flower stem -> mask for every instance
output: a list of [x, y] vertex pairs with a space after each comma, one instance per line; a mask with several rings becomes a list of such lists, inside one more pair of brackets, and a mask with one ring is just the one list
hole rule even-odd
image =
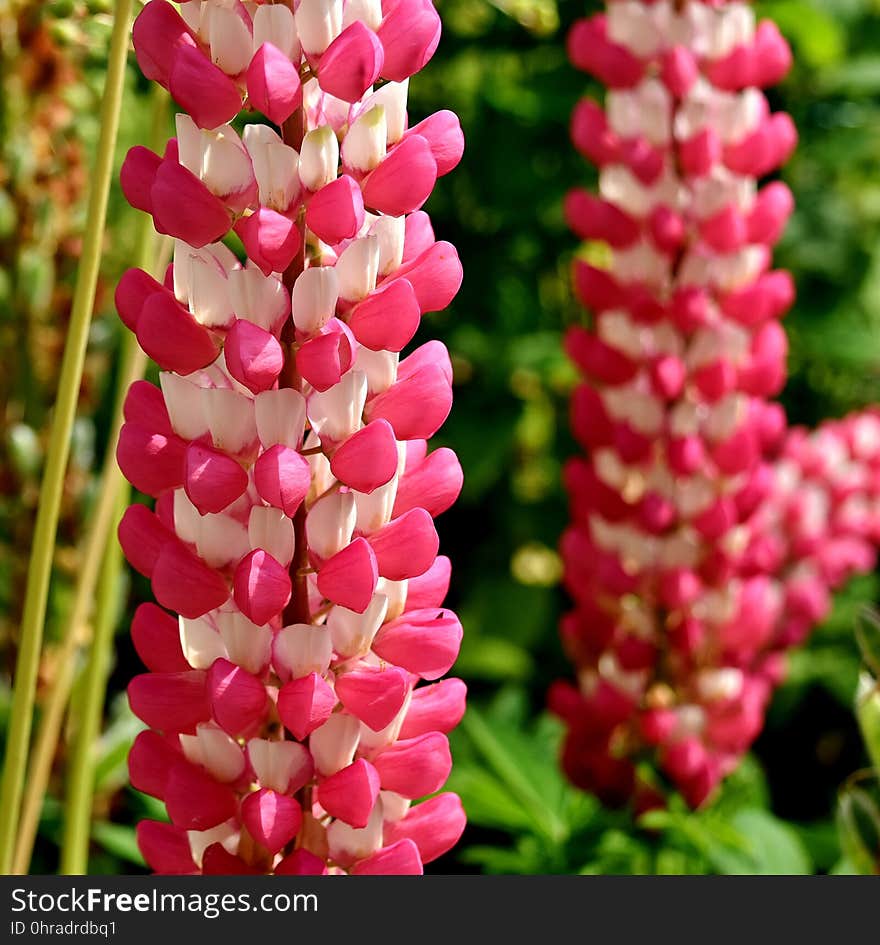
[[35, 694], [61, 500], [97, 282], [105, 226], [106, 210], [124, 83], [132, 0], [116, 0], [106, 83], [101, 107], [99, 136], [80, 264], [78, 269], [68, 335], [63, 359], [44, 474], [41, 487], [28, 573], [0, 797], [0, 873], [9, 874], [12, 862], [33, 720]]
[[[98, 497], [78, 559], [80, 564], [73, 604], [65, 620], [64, 634], [56, 661], [59, 670], [41, 712], [39, 725], [26, 780], [28, 790], [23, 803], [12, 873], [22, 875], [28, 872], [41, 812], [66, 710], [75, 678], [79, 649], [86, 642], [99, 568], [107, 543], [111, 538], [116, 497], [125, 483], [114, 455], [123, 419], [123, 407], [126, 394], [132, 383], [143, 377], [147, 361], [134, 336], [125, 331], [114, 403], [114, 413], [98, 487]], [[158, 247], [150, 215], [141, 214], [135, 264], [157, 278], [163, 271], [170, 251], [169, 240], [164, 240]], [[166, 125], [168, 97], [164, 89], [156, 85], [152, 94], [152, 141], [157, 151]]]
[[[87, 873], [90, 829], [98, 744], [112, 653], [114, 631], [119, 615], [118, 598], [123, 561], [121, 547], [117, 541], [107, 541], [98, 582], [93, 637], [89, 661], [85, 671], [83, 704], [76, 732], [67, 783], [67, 793], [59, 872], [70, 875], [81, 875]], [[120, 490], [115, 501], [113, 524], [117, 524], [127, 502], [127, 490]]]
[[[308, 544], [306, 528], [306, 507], [303, 501], [293, 517], [295, 553], [289, 568], [293, 593], [282, 617], [285, 624], [310, 623], [312, 618], [309, 609], [307, 576], [305, 570], [308, 566]], [[302, 381], [296, 367], [294, 343], [295, 339], [294, 322], [289, 318], [281, 337], [285, 352], [285, 364], [279, 379], [279, 387], [289, 387], [301, 391]], [[306, 249], [306, 236], [304, 219], [301, 212], [297, 219], [300, 237], [300, 250], [283, 275], [283, 282], [292, 296], [295, 280], [305, 269]], [[305, 113], [302, 107], [294, 112], [282, 126], [282, 140], [297, 150], [301, 150], [305, 129]]]

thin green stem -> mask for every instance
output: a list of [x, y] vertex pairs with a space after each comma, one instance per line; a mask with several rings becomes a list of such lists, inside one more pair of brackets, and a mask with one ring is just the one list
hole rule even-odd
[[116, 0], [115, 17], [108, 61], [108, 71], [101, 108], [99, 136], [80, 264], [78, 270], [67, 341], [63, 358], [44, 475], [42, 481], [28, 573], [0, 798], [0, 873], [9, 874], [12, 863], [33, 720], [35, 695], [61, 500], [99, 270], [108, 197], [123, 90], [128, 47], [132, 0]]
[[[98, 498], [90, 520], [89, 530], [78, 555], [80, 566], [72, 608], [66, 618], [63, 638], [55, 661], [58, 671], [42, 711], [26, 780], [28, 790], [24, 798], [12, 872], [21, 876], [28, 872], [42, 809], [65, 714], [75, 679], [80, 647], [84, 645], [90, 631], [88, 624], [94, 599], [99, 567], [112, 532], [113, 517], [117, 496], [124, 482], [116, 460], [116, 446], [122, 423], [125, 396], [132, 383], [143, 377], [147, 361], [134, 336], [126, 332], [122, 345], [119, 374], [114, 399], [114, 414], [97, 492]], [[141, 213], [136, 259], [136, 265], [157, 277], [161, 276], [170, 253], [170, 242], [167, 238], [158, 245], [150, 216]], [[155, 150], [160, 150], [166, 127], [168, 96], [164, 89], [156, 85], [152, 94], [153, 127], [150, 141]]]
[[[26, 780], [28, 790], [23, 803], [13, 868], [14, 874], [24, 874], [28, 871], [39, 820], [64, 717], [76, 673], [78, 654], [88, 635], [87, 628], [96, 588], [99, 566], [112, 533], [113, 515], [119, 493], [124, 481], [114, 458], [119, 426], [115, 423], [100, 480], [99, 496], [79, 558], [81, 563], [73, 605], [66, 620], [64, 634], [56, 659], [58, 672], [42, 711]], [[147, 358], [133, 343], [133, 339], [126, 339], [127, 347], [135, 349], [125, 352], [124, 359], [127, 367], [120, 375], [123, 390], [143, 375]]]
[[[97, 755], [108, 678], [111, 664], [114, 632], [119, 614], [118, 600], [123, 561], [121, 547], [117, 541], [108, 541], [106, 547], [98, 580], [94, 632], [89, 660], [85, 672], [83, 705], [76, 732], [67, 782], [67, 793], [59, 872], [70, 875], [81, 875], [87, 873], [90, 829]], [[128, 489], [123, 489], [118, 493], [113, 519], [117, 523], [128, 500]]]

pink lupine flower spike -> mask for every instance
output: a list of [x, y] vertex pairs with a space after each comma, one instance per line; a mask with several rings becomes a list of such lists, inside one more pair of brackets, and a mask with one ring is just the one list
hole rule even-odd
[[464, 142], [456, 116], [443, 111], [410, 128], [406, 111], [407, 82], [432, 57], [441, 27], [431, 0], [302, 0], [297, 4], [195, 0], [179, 5], [149, 0], [134, 24], [134, 45], [142, 72], [168, 89], [182, 111], [163, 155], [133, 147], [122, 168], [122, 187], [132, 205], [152, 215], [157, 230], [174, 238], [174, 259], [163, 284], [134, 269], [124, 275], [115, 294], [119, 315], [160, 368], [160, 387], [140, 381], [129, 390], [117, 460], [128, 479], [156, 502], [129, 508], [118, 533], [131, 565], [150, 580], [157, 603], [137, 608], [131, 635], [147, 670], [128, 686], [132, 710], [148, 726], [134, 742], [129, 761], [132, 785], [164, 802], [171, 822], [145, 821], [138, 826], [139, 845], [152, 870], [162, 873], [415, 873], [454, 846], [465, 824], [458, 796], [440, 792], [452, 766], [447, 735], [464, 713], [465, 685], [442, 677], [456, 660], [462, 625], [442, 604], [449, 582], [449, 561], [440, 555], [433, 518], [454, 503], [463, 480], [454, 452], [427, 448], [451, 408], [451, 366], [444, 345], [432, 341], [406, 353], [423, 314], [445, 308], [458, 291], [463, 273], [454, 247], [436, 240], [423, 206], [437, 179], [460, 161]]

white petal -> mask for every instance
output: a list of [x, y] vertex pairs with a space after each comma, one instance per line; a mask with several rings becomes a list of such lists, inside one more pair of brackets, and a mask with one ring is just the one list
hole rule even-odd
[[307, 624], [296, 624], [284, 628], [277, 633], [273, 645], [273, 662], [277, 671], [282, 671], [294, 679], [305, 677], [313, 672], [322, 675], [326, 674], [332, 655], [332, 644], [330, 634], [326, 627]]
[[278, 509], [256, 505], [251, 510], [248, 525], [248, 536], [251, 549], [262, 548], [286, 568], [293, 559], [295, 545], [293, 521]]
[[334, 714], [321, 726], [311, 734], [309, 742], [310, 748], [317, 770], [324, 775], [330, 775], [337, 772], [351, 763], [358, 745], [360, 733], [360, 724], [357, 718], [345, 712], [339, 712]]
[[300, 331], [310, 334], [320, 329], [334, 314], [338, 298], [338, 275], [334, 267], [326, 266], [319, 266], [306, 269], [298, 276], [294, 284], [292, 296], [292, 310], [294, 323]]
[[321, 558], [328, 559], [350, 543], [356, 520], [356, 508], [354, 495], [350, 493], [334, 493], [321, 499], [309, 510], [306, 521], [307, 538], [310, 548]]
[[255, 399], [255, 421], [260, 442], [265, 449], [280, 443], [296, 450], [302, 441], [306, 415], [306, 401], [301, 393], [290, 388], [261, 392]]

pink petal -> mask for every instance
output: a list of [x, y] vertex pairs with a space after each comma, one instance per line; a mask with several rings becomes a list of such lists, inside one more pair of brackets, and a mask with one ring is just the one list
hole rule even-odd
[[741, 248], [748, 238], [746, 221], [734, 204], [729, 204], [711, 217], [703, 221], [700, 227], [700, 236], [715, 251], [721, 253], [731, 253]]
[[233, 226], [242, 241], [249, 257], [266, 276], [273, 272], [284, 272], [296, 256], [302, 244], [301, 235], [294, 220], [266, 207], [260, 207], [257, 211], [249, 216], [240, 218]]
[[400, 739], [410, 739], [434, 731], [447, 733], [458, 725], [465, 711], [467, 688], [462, 679], [450, 678], [429, 686], [420, 687], [414, 690], [399, 735]]
[[232, 120], [242, 108], [241, 94], [233, 81], [220, 69], [209, 60], [205, 54], [192, 46], [184, 45], [177, 51], [170, 74], [169, 89], [174, 99], [193, 119], [200, 128], [213, 129]]
[[279, 716], [283, 724], [299, 741], [303, 741], [317, 728], [324, 724], [330, 716], [338, 701], [334, 691], [322, 677], [314, 672], [306, 676], [289, 681], [279, 690], [277, 703]]
[[308, 493], [311, 483], [311, 470], [307, 460], [297, 451], [281, 444], [277, 444], [261, 454], [254, 467], [254, 481], [257, 491], [262, 499], [274, 507], [283, 510], [287, 516], [292, 518]]
[[237, 737], [251, 733], [263, 720], [267, 711], [267, 697], [265, 687], [256, 677], [223, 658], [215, 660], [207, 674], [207, 687], [213, 718], [230, 736]]
[[720, 159], [722, 151], [722, 143], [717, 131], [713, 128], [705, 128], [690, 138], [681, 142], [679, 146], [680, 161], [685, 175], [692, 177], [704, 177]]
[[144, 504], [133, 504], [126, 509], [119, 523], [117, 530], [118, 538], [126, 558], [135, 570], [147, 577], [152, 577], [161, 552], [164, 546], [170, 542], [175, 542], [176, 538]]
[[224, 345], [225, 361], [230, 374], [254, 394], [267, 390], [274, 385], [284, 365], [284, 356], [280, 344], [274, 335], [250, 321], [243, 319], [237, 319], [227, 334]]
[[137, 790], [160, 799], [164, 799], [166, 787], [171, 769], [183, 758], [181, 752], [173, 747], [172, 742], [150, 729], [139, 733], [131, 747], [128, 757], [128, 769], [131, 786]]
[[413, 134], [421, 136], [427, 140], [437, 166], [437, 175], [442, 176], [454, 169], [460, 162], [464, 148], [464, 137], [458, 116], [450, 110], [442, 110], [431, 115], [407, 131], [407, 135]]
[[449, 242], [441, 241], [433, 244], [412, 259], [403, 263], [393, 274], [392, 279], [406, 278], [411, 284], [415, 292], [422, 313], [440, 311], [448, 306], [457, 293], [462, 283], [463, 271], [456, 249]]
[[444, 447], [434, 451], [421, 463], [411, 470], [408, 465], [398, 487], [393, 513], [396, 517], [416, 507], [424, 508], [432, 517], [436, 517], [449, 508], [459, 496], [463, 483], [463, 473], [457, 457], [452, 450]]
[[373, 762], [380, 776], [383, 790], [391, 790], [407, 798], [414, 799], [437, 791], [447, 779], [452, 765], [447, 736], [437, 732], [433, 732], [412, 739], [400, 740], [380, 753]]
[[409, 610], [415, 610], [440, 607], [448, 592], [451, 576], [451, 563], [449, 558], [445, 556], [438, 556], [430, 568], [424, 574], [408, 580], [406, 603]]
[[423, 866], [418, 848], [413, 840], [407, 838], [386, 846], [370, 856], [356, 863], [350, 871], [352, 875], [423, 875]]
[[205, 830], [218, 825], [237, 814], [237, 798], [231, 788], [216, 781], [202, 769], [182, 759], [170, 771], [165, 790], [165, 804], [172, 822], [187, 830]]
[[397, 470], [398, 462], [397, 442], [390, 424], [384, 420], [375, 420], [348, 438], [335, 452], [330, 464], [331, 471], [337, 479], [356, 491], [368, 494], [391, 480]]
[[427, 439], [434, 435], [446, 419], [451, 408], [452, 400], [451, 386], [441, 365], [427, 364], [419, 370], [401, 379], [398, 374], [398, 381], [384, 392], [374, 397], [366, 406], [365, 414], [368, 420], [386, 419], [391, 425], [398, 440]]
[[573, 280], [575, 293], [584, 306], [599, 312], [623, 305], [624, 301], [624, 293], [612, 276], [605, 271], [589, 265], [581, 260], [576, 260], [574, 266]]
[[142, 348], [162, 369], [185, 375], [208, 365], [216, 359], [219, 348], [213, 335], [196, 321], [188, 310], [182, 306], [169, 294], [164, 292], [152, 294], [146, 301], [137, 324], [137, 339]]
[[792, 55], [787, 42], [780, 32], [778, 27], [772, 20], [763, 20], [758, 24], [755, 34], [755, 72], [753, 79], [756, 85], [763, 87], [774, 85], [784, 77], [791, 67]]
[[178, 540], [166, 543], [161, 550], [152, 575], [152, 586], [157, 602], [168, 609], [177, 611], [182, 616], [193, 619], [203, 615], [225, 603], [229, 596], [229, 589], [225, 580], [219, 572], [209, 567]]
[[158, 171], [163, 161], [161, 157], [146, 147], [134, 146], [127, 153], [120, 170], [120, 183], [125, 197], [134, 208], [152, 214], [153, 210], [151, 191]]
[[435, 339], [422, 344], [399, 363], [398, 372], [398, 379], [408, 378], [426, 366], [433, 365], [440, 368], [447, 382], [451, 385], [453, 380], [453, 372], [451, 360], [446, 346], [439, 340]]
[[604, 110], [590, 98], [582, 98], [573, 109], [570, 125], [570, 134], [575, 147], [593, 163], [600, 167], [612, 162], [618, 157], [619, 143], [615, 134], [609, 128]]
[[361, 191], [356, 182], [348, 175], [342, 175], [317, 191], [310, 199], [307, 205], [305, 220], [306, 226], [322, 240], [330, 245], [335, 245], [344, 240], [354, 238], [364, 223], [364, 206]]
[[466, 816], [459, 797], [452, 793], [444, 793], [430, 799], [410, 809], [402, 820], [386, 825], [384, 834], [385, 844], [391, 844], [403, 839], [412, 839], [418, 848], [423, 863], [428, 863], [436, 859], [453, 847], [460, 837], [466, 824]]
[[577, 236], [584, 240], [602, 240], [617, 248], [627, 248], [639, 239], [641, 232], [640, 224], [633, 218], [619, 209], [614, 204], [604, 200], [580, 188], [575, 188], [566, 195], [564, 202], [564, 212], [567, 223]]
[[230, 215], [224, 203], [209, 190], [201, 180], [176, 161], [165, 158], [156, 173], [150, 193], [155, 227], [158, 231], [183, 240], [192, 246], [198, 248], [221, 239], [227, 234], [231, 224]]
[[262, 549], [256, 549], [246, 556], [236, 568], [233, 584], [233, 595], [238, 608], [254, 623], [262, 626], [281, 613], [291, 599], [292, 587], [289, 572], [276, 559]]
[[604, 15], [598, 15], [577, 21], [570, 31], [567, 40], [567, 49], [571, 62], [579, 69], [593, 74], [604, 84], [614, 88], [628, 88], [638, 84], [644, 72], [644, 66], [641, 60], [623, 46], [610, 41], [607, 36], [606, 21]]
[[409, 690], [408, 675], [397, 667], [363, 668], [339, 674], [336, 681], [336, 694], [346, 710], [374, 731], [380, 731], [391, 723], [402, 707]]
[[758, 194], [748, 220], [748, 237], [750, 242], [761, 242], [771, 245], [778, 240], [793, 209], [794, 203], [792, 194], [788, 187], [780, 181], [774, 181], [763, 188]]
[[412, 284], [406, 278], [399, 278], [385, 284], [352, 309], [348, 317], [348, 322], [358, 342], [375, 351], [384, 350], [398, 352], [411, 340], [419, 326], [421, 310]]
[[207, 847], [202, 856], [202, 875], [261, 875], [262, 871], [245, 863], [241, 858], [230, 853], [218, 842]]
[[186, 464], [185, 487], [186, 494], [201, 514], [218, 513], [244, 494], [248, 484], [247, 474], [240, 464], [223, 452], [194, 441], [190, 443], [186, 451]]
[[121, 429], [116, 451], [116, 457], [123, 475], [138, 490], [156, 498], [164, 491], [177, 488], [183, 484], [186, 447], [185, 441], [175, 436], [167, 437], [159, 433], [153, 433], [134, 423], [125, 423]]
[[181, 650], [178, 620], [151, 602], [139, 604], [135, 611], [131, 626], [132, 641], [139, 657], [150, 672], [166, 673], [183, 672], [191, 669]]
[[383, 47], [376, 34], [359, 20], [355, 20], [335, 39], [321, 56], [318, 68], [318, 79], [322, 90], [349, 103], [358, 102], [379, 76], [384, 60]]
[[304, 848], [299, 848], [286, 856], [277, 864], [274, 870], [275, 875], [324, 875], [326, 871], [325, 861]]
[[302, 812], [299, 803], [294, 799], [268, 789], [262, 789], [247, 796], [242, 803], [241, 811], [243, 823], [254, 840], [273, 854], [278, 852], [297, 835], [302, 824]]
[[368, 538], [375, 555], [379, 574], [390, 580], [402, 580], [422, 574], [432, 565], [439, 548], [439, 539], [431, 516], [423, 508], [414, 508], [395, 519]]
[[158, 82], [167, 88], [171, 71], [176, 54], [184, 46], [195, 47], [195, 42], [185, 22], [174, 7], [164, 0], [154, 0], [146, 4], [134, 21], [132, 29], [132, 38], [138, 63], [145, 77]]
[[149, 820], [143, 820], [137, 824], [136, 832], [138, 846], [147, 863], [155, 873], [169, 875], [185, 875], [198, 873], [198, 869], [192, 857], [189, 841], [186, 831], [172, 824]]
[[284, 53], [271, 43], [265, 42], [260, 47], [252, 59], [247, 71], [247, 85], [249, 104], [264, 114], [276, 125], [281, 125], [302, 105], [302, 91], [298, 69]]
[[317, 800], [330, 815], [358, 829], [366, 827], [379, 793], [380, 786], [379, 777], [374, 767], [364, 759], [359, 759], [327, 778], [318, 785]]
[[170, 673], [152, 672], [135, 676], [128, 685], [127, 694], [132, 713], [152, 728], [169, 732], [193, 732], [197, 724], [210, 719], [211, 709], [206, 691], [206, 674], [202, 671], [191, 670], [186, 672]]
[[748, 327], [767, 320], [781, 316], [793, 302], [795, 293], [793, 281], [787, 271], [773, 271], [764, 274], [752, 284], [729, 293], [721, 302], [722, 311], [730, 318]]
[[664, 83], [676, 98], [684, 98], [698, 77], [700, 71], [694, 55], [690, 50], [683, 46], [676, 46], [666, 52], [663, 57], [661, 74]]
[[362, 186], [365, 205], [373, 210], [395, 216], [400, 216], [420, 208], [430, 194], [437, 176], [437, 165], [428, 142], [419, 135], [411, 135], [401, 140], [386, 156], [376, 169], [365, 178]]
[[133, 268], [126, 271], [121, 278], [115, 291], [115, 304], [121, 320], [131, 331], [135, 332], [142, 309], [147, 299], [156, 293], [165, 293], [163, 286], [142, 270]]
[[384, 61], [381, 71], [382, 76], [392, 81], [402, 81], [420, 70], [432, 57], [440, 40], [441, 22], [431, 0], [399, 0], [381, 22], [377, 35], [384, 49]]
[[329, 321], [320, 332], [302, 345], [297, 352], [296, 357], [297, 370], [317, 391], [325, 391], [336, 384], [349, 369], [353, 361], [355, 344], [350, 331], [344, 323], [334, 318]]
[[135, 381], [129, 388], [125, 400], [123, 410], [125, 420], [167, 436], [173, 433], [170, 420], [161, 390], [156, 385], [144, 380]]
[[401, 261], [405, 264], [412, 261], [429, 249], [435, 244], [436, 240], [429, 216], [426, 212], [419, 210], [407, 216], [405, 220], [403, 256]]
[[369, 605], [378, 580], [378, 574], [376, 558], [369, 543], [364, 538], [355, 538], [351, 543], [326, 561], [318, 572], [317, 587], [322, 596], [331, 601], [358, 613], [363, 613]]
[[435, 680], [447, 672], [457, 658], [462, 636], [462, 627], [456, 615], [448, 609], [430, 609], [409, 611], [397, 619], [386, 624], [380, 629], [373, 643], [373, 650], [381, 658], [429, 680]]

